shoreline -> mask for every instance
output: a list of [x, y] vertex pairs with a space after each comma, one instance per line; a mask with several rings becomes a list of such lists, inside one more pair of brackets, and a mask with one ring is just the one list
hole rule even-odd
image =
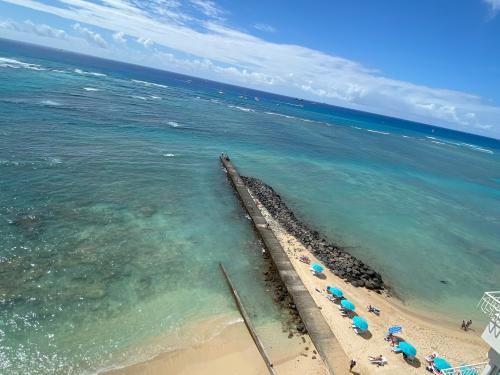
[[[265, 375], [269, 373], [263, 360], [242, 319], [236, 319], [232, 316], [223, 316], [218, 318], [197, 322], [181, 329], [181, 335], [191, 337], [195, 334], [208, 337], [201, 341], [194, 340], [176, 349], [158, 354], [149, 359], [98, 373], [108, 375], [201, 375], [212, 374]], [[294, 336], [285, 342], [279, 339], [277, 333], [282, 329], [275, 324], [262, 325], [257, 328], [273, 360], [274, 367], [278, 374], [300, 375], [305, 373], [313, 375], [327, 375], [322, 361], [315, 349], [308, 335]], [[213, 334], [213, 327], [222, 322], [228, 322], [217, 333]], [[162, 341], [169, 340], [164, 337]]]
[[[262, 214], [288, 256], [299, 276], [320, 308], [331, 329], [350, 358], [354, 358], [359, 363], [355, 368], [366, 374], [375, 373], [393, 374], [408, 373], [426, 373], [424, 357], [436, 351], [455, 366], [466, 363], [478, 363], [486, 361], [488, 348], [481, 339], [478, 332], [464, 332], [449, 322], [424, 315], [420, 311], [416, 313], [405, 308], [402, 303], [384, 291], [358, 287], [327, 268], [324, 274], [326, 279], [321, 279], [311, 274], [308, 265], [299, 261], [299, 257], [303, 255], [308, 256], [312, 262], [324, 263], [296, 237], [289, 233], [273, 216], [254, 194], [251, 188], [248, 189]], [[336, 304], [327, 299], [325, 289], [327, 285], [339, 287], [357, 307], [356, 312], [367, 320], [369, 324], [368, 335], [357, 335], [352, 331], [350, 319], [341, 316]], [[403, 360], [402, 356], [392, 353], [389, 344], [383, 339], [388, 327], [398, 324], [403, 326], [403, 333], [398, 335], [414, 345], [417, 349], [417, 361], [412, 365]], [[367, 356], [381, 354], [388, 359], [388, 364], [382, 367], [377, 367], [369, 363]], [[382, 310], [380, 317], [368, 312], [365, 307], [370, 304]]]

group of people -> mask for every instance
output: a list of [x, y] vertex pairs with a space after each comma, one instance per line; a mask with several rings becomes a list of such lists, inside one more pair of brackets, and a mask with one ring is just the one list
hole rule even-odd
[[468, 321], [463, 320], [462, 323], [461, 328], [465, 331], [467, 331], [471, 325], [472, 324], [472, 320], [468, 320]]

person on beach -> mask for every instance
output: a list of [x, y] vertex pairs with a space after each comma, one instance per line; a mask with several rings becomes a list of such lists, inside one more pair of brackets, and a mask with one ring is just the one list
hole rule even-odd
[[352, 369], [356, 366], [357, 362], [353, 359], [351, 359], [350, 364], [350, 370], [348, 371], [352, 372]]
[[464, 330], [467, 330], [467, 327], [464, 319], [462, 322], [461, 328]]
[[472, 323], [472, 320], [468, 320], [466, 324], [466, 330], [468, 330]]

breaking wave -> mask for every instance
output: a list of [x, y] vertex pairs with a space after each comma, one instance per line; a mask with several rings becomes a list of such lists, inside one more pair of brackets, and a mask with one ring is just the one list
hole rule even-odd
[[168, 86], [161, 84], [145, 81], [132, 79], [131, 81], [135, 83], [138, 83], [149, 87], [153, 87], [168, 88]]
[[246, 112], [255, 112], [255, 110], [254, 109], [238, 106], [232, 105], [228, 105], [229, 108], [232, 108], [240, 110]]
[[47, 70], [46, 69], [37, 64], [28, 63], [14, 59], [2, 57], [0, 57], [0, 67], [4, 68], [23, 69], [27, 69], [41, 71]]
[[85, 71], [82, 70], [77, 68], [78, 69], [74, 69], [74, 72], [78, 74], [90, 76], [101, 77], [106, 77], [107, 75], [103, 73], [101, 73]]

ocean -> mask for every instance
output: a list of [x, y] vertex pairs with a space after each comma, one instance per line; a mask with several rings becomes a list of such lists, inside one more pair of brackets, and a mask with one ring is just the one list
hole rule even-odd
[[227, 152], [243, 175], [258, 177], [275, 188], [297, 215], [382, 274], [384, 281], [407, 308], [449, 320], [482, 319], [475, 306], [484, 291], [498, 289], [500, 282], [500, 141], [441, 128], [237, 87], [157, 70], [0, 40], [0, 370], [1, 374], [88, 374], [134, 362], [177, 347], [164, 338], [195, 322], [226, 315], [225, 325], [239, 318], [217, 263], [224, 262], [258, 327], [280, 324], [280, 314], [263, 280], [261, 247], [218, 162], [219, 153]]

